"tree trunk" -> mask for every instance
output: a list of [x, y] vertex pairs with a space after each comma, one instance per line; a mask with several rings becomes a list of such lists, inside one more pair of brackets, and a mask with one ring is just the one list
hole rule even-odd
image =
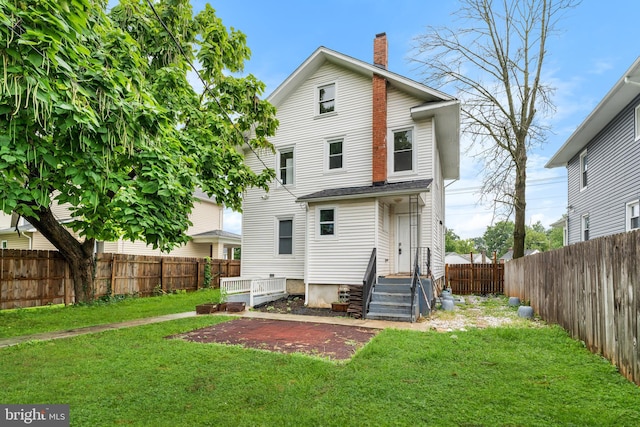
[[515, 224], [513, 236], [513, 259], [519, 258], [524, 256], [524, 251], [526, 230], [525, 225], [526, 203], [525, 199], [526, 193], [526, 166], [527, 160], [526, 149], [523, 142], [519, 147], [516, 158], [516, 169], [514, 201], [515, 217]]
[[75, 302], [89, 302], [93, 299], [94, 293], [94, 249], [95, 239], [87, 239], [83, 242], [78, 241], [54, 216], [49, 208], [40, 208], [37, 212], [38, 218], [27, 216], [23, 217], [30, 223], [59, 250], [61, 254], [69, 264], [74, 285], [75, 297]]

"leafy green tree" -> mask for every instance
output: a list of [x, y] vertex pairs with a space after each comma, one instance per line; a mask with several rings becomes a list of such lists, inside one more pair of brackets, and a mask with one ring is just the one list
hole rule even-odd
[[475, 246], [474, 242], [470, 239], [462, 240], [453, 230], [447, 229], [445, 236], [445, 252], [455, 252], [461, 254], [467, 254], [475, 251]]
[[527, 226], [526, 230], [525, 245], [526, 249], [536, 249], [542, 252], [549, 250], [549, 246], [550, 246], [546, 230], [545, 230], [543, 225], [539, 222], [538, 222], [532, 226]]
[[557, 249], [563, 247], [563, 243], [564, 233], [562, 227], [555, 227], [547, 231], [547, 237], [549, 241], [550, 245], [550, 249]]
[[510, 221], [500, 221], [492, 226], [488, 226], [483, 236], [484, 240], [486, 243], [488, 252], [491, 253], [496, 252], [498, 258], [505, 254], [512, 247], [513, 241], [513, 237], [514, 223]]
[[[265, 86], [252, 76], [237, 78], [231, 74], [240, 70], [250, 53], [244, 34], [227, 30], [209, 5], [194, 17], [189, 0], [162, 0], [153, 2], [166, 27], [161, 24], [147, 2], [124, 0], [107, 16], [103, 0], [6, 0], [0, 3], [0, 171], [0, 210], [23, 216], [61, 252], [71, 267], [77, 301], [89, 301], [93, 295], [94, 246], [97, 240], [111, 241], [121, 238], [143, 241], [166, 251], [186, 241], [194, 190], [199, 187], [225, 205], [239, 211], [242, 191], [251, 186], [264, 187], [275, 175], [271, 169], [256, 175], [245, 165], [239, 147], [246, 143], [255, 148], [271, 147], [266, 138], [276, 132], [275, 108], [259, 98]], [[198, 94], [187, 81], [188, 61], [200, 63], [205, 90]], [[51, 211], [54, 204], [68, 205], [73, 219], [62, 225]]]

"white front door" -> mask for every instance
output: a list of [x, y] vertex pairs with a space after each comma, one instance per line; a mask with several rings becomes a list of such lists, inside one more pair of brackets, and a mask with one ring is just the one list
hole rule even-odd
[[409, 215], [397, 215], [396, 248], [396, 273], [410, 273], [411, 269], [411, 245], [410, 236], [411, 232]]

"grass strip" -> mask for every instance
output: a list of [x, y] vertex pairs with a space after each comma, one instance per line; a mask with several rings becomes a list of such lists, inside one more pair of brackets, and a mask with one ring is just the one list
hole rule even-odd
[[592, 354], [558, 327], [473, 329], [448, 333], [384, 330], [345, 364], [297, 354], [287, 355], [218, 344], [202, 344], [164, 337], [224, 321], [229, 318], [204, 316], [53, 341], [27, 343], [1, 350], [0, 403], [70, 403], [72, 426], [120, 425], [143, 426], [207, 426], [211, 425], [262, 426], [426, 425], [433, 426], [640, 426], [640, 388], [623, 378], [607, 360]]
[[167, 294], [159, 296], [141, 298], [135, 297], [115, 298], [105, 301], [97, 301], [91, 304], [66, 306], [60, 305], [22, 309], [0, 310], [0, 338], [3, 338], [92, 326], [163, 315], [191, 311], [195, 311], [195, 305], [215, 300], [219, 297], [219, 289], [202, 289], [194, 292], [185, 293]]

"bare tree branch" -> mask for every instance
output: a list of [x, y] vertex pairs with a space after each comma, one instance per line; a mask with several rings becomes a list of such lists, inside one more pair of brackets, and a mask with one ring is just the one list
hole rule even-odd
[[514, 242], [514, 259], [524, 255], [526, 195], [526, 172], [528, 152], [545, 141], [548, 128], [538, 117], [554, 110], [552, 99], [553, 89], [542, 82], [542, 72], [547, 53], [547, 42], [564, 12], [577, 6], [582, 0], [460, 0], [461, 5], [456, 15], [466, 26], [457, 29], [427, 27], [427, 32], [416, 38], [414, 61], [424, 68], [425, 81], [443, 86], [453, 86], [462, 102], [462, 130], [469, 138], [483, 164], [483, 199], [491, 201], [495, 213], [515, 215]]

